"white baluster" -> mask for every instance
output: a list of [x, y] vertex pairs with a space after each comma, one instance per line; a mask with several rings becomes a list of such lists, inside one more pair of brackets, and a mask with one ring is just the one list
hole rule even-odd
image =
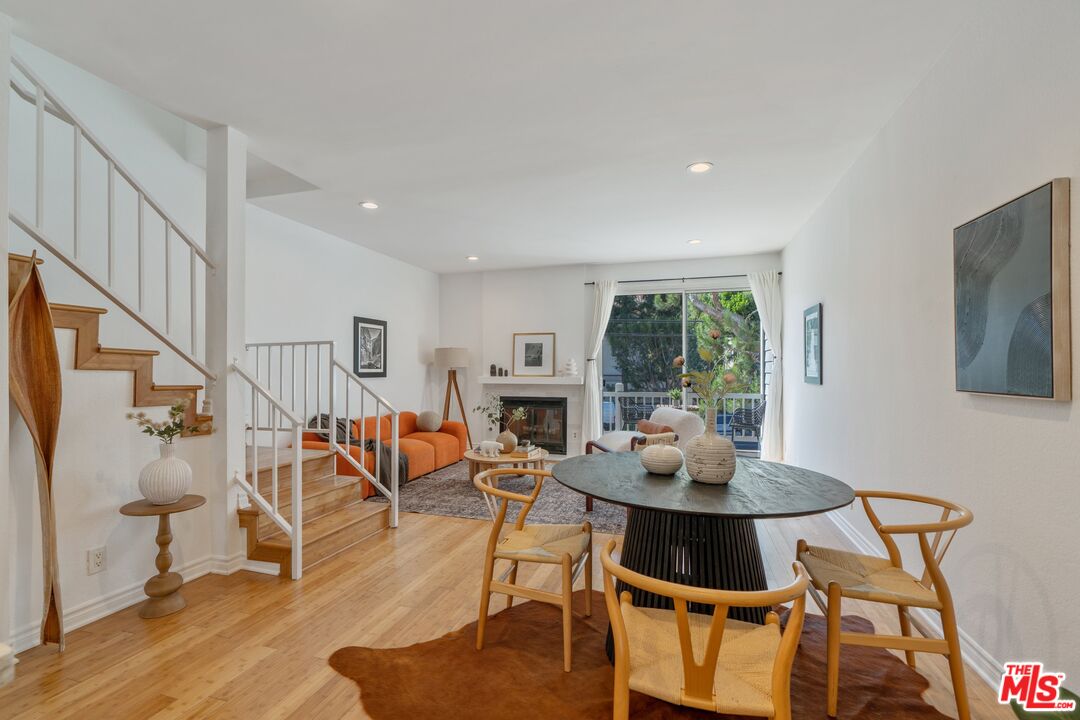
[[81, 131], [78, 125], [74, 125], [74, 157], [73, 180], [73, 254], [77, 261], [80, 255], [80, 246], [79, 242], [81, 193]]
[[275, 514], [280, 514], [279, 509], [279, 471], [277, 434], [278, 426], [280, 423], [280, 414], [277, 408], [272, 408], [271, 413], [272, 424], [271, 431], [271, 438], [273, 459], [272, 476], [272, 507]]
[[197, 356], [197, 308], [196, 285], [196, 255], [193, 249], [189, 248], [189, 273], [190, 295], [190, 322], [191, 344], [191, 352], [192, 356]]
[[171, 292], [171, 224], [166, 221], [165, 228], [165, 303], [166, 333], [171, 335], [171, 321], [172, 315]]
[[111, 160], [108, 164], [107, 179], [107, 200], [108, 204], [107, 213], [107, 277], [109, 288], [113, 287], [115, 270], [115, 167]]
[[45, 95], [42, 87], [37, 85], [36, 90], [36, 190], [36, 225], [39, 230], [43, 229], [44, 219], [44, 159], [45, 155], [44, 146], [44, 135]]
[[144, 213], [145, 199], [143, 194], [139, 191], [137, 202], [137, 243], [138, 287], [138, 308], [140, 313], [143, 312], [145, 303], [145, 267], [144, 244]]

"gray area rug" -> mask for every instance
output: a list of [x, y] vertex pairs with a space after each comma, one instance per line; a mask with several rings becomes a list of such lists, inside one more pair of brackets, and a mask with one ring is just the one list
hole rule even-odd
[[[491, 517], [479, 490], [475, 488], [468, 474], [468, 462], [461, 461], [404, 484], [400, 489], [399, 511], [487, 520]], [[585, 513], [585, 496], [563, 486], [553, 478], [547, 478], [536, 503], [528, 516], [529, 523], [574, 524], [589, 520], [596, 532], [622, 534], [625, 528], [626, 512], [623, 507], [595, 499], [593, 512]], [[532, 476], [501, 477], [499, 487], [515, 493], [527, 494], [531, 492], [534, 482]], [[507, 520], [516, 519], [521, 503], [511, 503]], [[383, 496], [377, 494], [369, 500], [387, 502]]]

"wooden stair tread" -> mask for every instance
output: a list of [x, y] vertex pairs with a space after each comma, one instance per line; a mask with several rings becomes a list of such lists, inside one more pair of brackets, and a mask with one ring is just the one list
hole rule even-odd
[[[358, 485], [361, 478], [355, 476], [341, 475], [330, 475], [315, 479], [304, 479], [302, 486], [302, 498], [306, 499], [316, 497], [345, 487]], [[272, 492], [269, 488], [265, 489], [260, 488], [260, 494], [269, 500]]]
[[98, 354], [115, 355], [155, 356], [161, 353], [156, 350], [141, 349], [106, 347], [99, 346], [97, 350]]
[[[304, 479], [302, 489], [302, 499], [310, 499], [347, 487], [359, 484], [360, 477], [342, 475], [332, 475], [312, 480]], [[291, 504], [291, 493], [284, 493], [279, 487], [279, 503], [281, 507]], [[269, 503], [272, 496], [272, 489], [260, 487], [259, 494]], [[257, 514], [261, 512], [255, 505], [248, 508], [238, 508], [239, 513]]]
[[[31, 256], [27, 256], [22, 254], [8, 252], [9, 259], [18, 261], [23, 262], [28, 262], [32, 259]], [[36, 257], [36, 264], [40, 265], [44, 264], [44, 259], [40, 257]]]
[[[260, 472], [265, 469], [271, 468], [273, 464], [273, 448], [268, 446], [258, 446], [257, 461]], [[336, 454], [333, 450], [308, 449], [301, 449], [301, 462], [325, 457]], [[294, 456], [294, 448], [282, 447], [278, 449], [278, 468], [292, 466]], [[246, 460], [247, 474], [250, 475], [253, 467], [253, 455], [252, 446], [248, 445], [246, 449]]]
[[89, 306], [62, 303], [50, 302], [50, 308], [53, 312], [60, 311], [100, 315], [106, 314], [108, 310], [104, 308]]
[[[305, 523], [302, 531], [304, 547], [316, 543], [355, 524], [360, 523], [381, 513], [389, 514], [389, 503], [360, 501], [338, 509]], [[283, 532], [279, 531], [258, 542], [265, 543], [284, 544], [288, 547], [290, 542]]]
[[[196, 407], [198, 392], [204, 390], [204, 385], [156, 385], [153, 381], [154, 358], [161, 353], [157, 350], [105, 347], [99, 342], [100, 317], [108, 312], [105, 308], [75, 304], [50, 302], [49, 307], [52, 314], [54, 328], [75, 331], [75, 369], [80, 370], [132, 372], [133, 376], [133, 407], [170, 406], [181, 400], [190, 401], [185, 414], [185, 425], [196, 427], [193, 431], [184, 430], [182, 436], [206, 435], [212, 432], [212, 416], [198, 413]], [[9, 302], [17, 279], [25, 274], [31, 257], [9, 252]], [[36, 263], [43, 264], [43, 260], [38, 258]]]

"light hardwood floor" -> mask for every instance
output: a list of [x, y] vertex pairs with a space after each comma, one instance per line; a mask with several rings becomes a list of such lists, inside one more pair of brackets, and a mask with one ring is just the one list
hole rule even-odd
[[[21, 654], [16, 683], [0, 691], [0, 719], [147, 718], [364, 718], [354, 683], [337, 675], [325, 661], [337, 649], [348, 645], [399, 646], [432, 639], [475, 620], [485, 543], [489, 522], [402, 513], [400, 527], [365, 542], [307, 571], [300, 582], [247, 572], [199, 578], [184, 587], [188, 609], [157, 621], [138, 618], [137, 605], [70, 633], [63, 657], [53, 647], [33, 649]], [[817, 517], [759, 523], [759, 534], [770, 580], [787, 579], [797, 537], [842, 548], [848, 544], [827, 518]], [[920, 669], [932, 682], [926, 699], [952, 718], [955, 714], [944, 658], [919, 654]], [[968, 671], [973, 717], [983, 720], [1012, 718], [1011, 712], [995, 703], [991, 690]], [[854, 603], [844, 610], [868, 616], [881, 630], [896, 631], [896, 612]], [[557, 583], [552, 571], [545, 567], [529, 577], [523, 568], [520, 580]], [[493, 613], [506, 605], [498, 595], [492, 603]], [[596, 534], [597, 548], [609, 537]]]

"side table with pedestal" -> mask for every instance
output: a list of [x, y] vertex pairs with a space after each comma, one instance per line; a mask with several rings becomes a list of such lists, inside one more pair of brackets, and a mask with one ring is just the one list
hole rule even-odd
[[[470, 480], [483, 471], [494, 468], [507, 466], [517, 468], [526, 468], [545, 469], [549, 453], [546, 449], [540, 448], [534, 456], [527, 458], [515, 457], [510, 453], [502, 453], [495, 457], [483, 455], [472, 449], [466, 451], [463, 456], [468, 462], [468, 471]], [[483, 493], [483, 498], [493, 519], [497, 510], [496, 504], [489, 495]]]
[[143, 587], [148, 598], [138, 612], [141, 617], [146, 619], [161, 617], [177, 612], [186, 606], [186, 602], [179, 592], [184, 580], [179, 573], [169, 571], [173, 560], [169, 547], [173, 538], [170, 523], [171, 514], [195, 509], [205, 504], [206, 500], [203, 496], [188, 494], [176, 502], [164, 505], [155, 505], [145, 499], [131, 502], [120, 508], [121, 515], [137, 517], [158, 516], [159, 520], [156, 541], [159, 548], [155, 563], [159, 573], [150, 578]]

